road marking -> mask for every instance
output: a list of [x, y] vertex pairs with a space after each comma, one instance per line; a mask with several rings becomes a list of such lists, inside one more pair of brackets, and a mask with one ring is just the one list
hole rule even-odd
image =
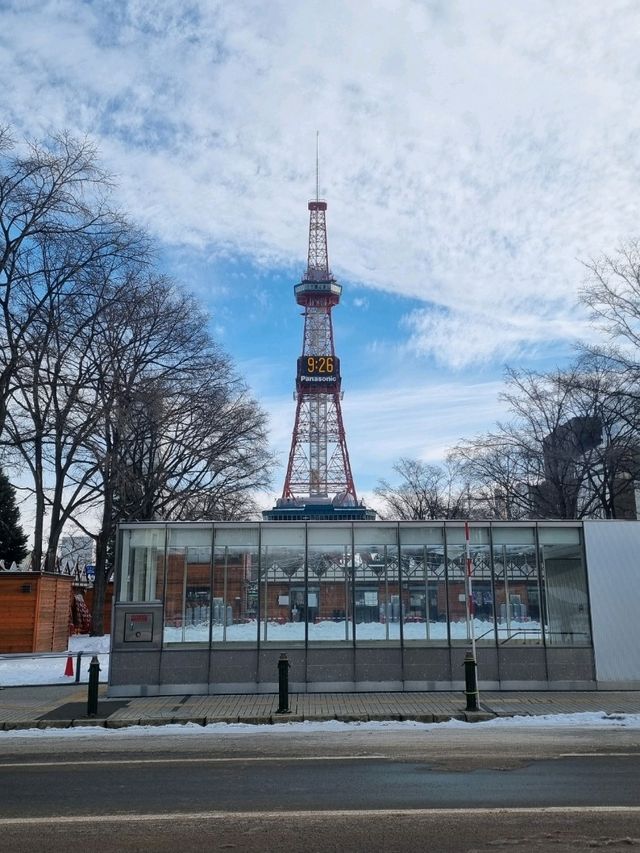
[[340, 761], [350, 761], [391, 760], [386, 755], [368, 755], [303, 756], [272, 756], [250, 757], [189, 757], [167, 758], [153, 758], [78, 760], [26, 762], [6, 762], [0, 763], [0, 769], [8, 768], [12, 769], [27, 768], [49, 767], [109, 765], [118, 764], [171, 764], [194, 763], [244, 763], [304, 761], [309, 762]]
[[[121, 758], [90, 760], [83, 759], [58, 761], [16, 762], [0, 762], [0, 769], [13, 769], [30, 768], [94, 766], [98, 765], [175, 764], [193, 763], [197, 764], [208, 763], [257, 763], [280, 762], [321, 762], [344, 761], [370, 761], [379, 760], [395, 762], [397, 758], [380, 754], [358, 755], [350, 755], [319, 756], [265, 756], [243, 757], [188, 757], [166, 758]], [[614, 757], [638, 757], [640, 752], [568, 752], [559, 754], [554, 758], [583, 757], [607, 758]]]
[[574, 757], [597, 757], [601, 758], [618, 757], [639, 757], [640, 752], [635, 751], [633, 752], [608, 752], [604, 753], [600, 752], [571, 752], [558, 754], [557, 758]]
[[0, 818], [0, 827], [36, 825], [68, 825], [88, 823], [102, 823], [163, 822], [185, 820], [209, 820], [216, 821], [233, 820], [268, 819], [281, 820], [285, 818], [300, 820], [324, 818], [387, 817], [429, 817], [492, 816], [558, 814], [566, 815], [609, 814], [640, 815], [640, 806], [547, 807], [479, 808], [465, 806], [458, 808], [410, 809], [392, 809], [324, 810], [239, 811], [180, 812], [152, 814], [144, 813], [103, 815], [105, 814], [38, 817]]

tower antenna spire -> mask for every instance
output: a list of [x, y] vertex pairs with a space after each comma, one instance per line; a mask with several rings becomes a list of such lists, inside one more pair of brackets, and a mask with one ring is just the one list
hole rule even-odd
[[319, 132], [317, 129], [316, 136], [316, 202], [319, 201]]

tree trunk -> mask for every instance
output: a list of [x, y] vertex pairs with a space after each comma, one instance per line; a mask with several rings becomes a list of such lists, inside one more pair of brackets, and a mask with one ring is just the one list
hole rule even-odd
[[45, 559], [45, 571], [51, 572], [55, 572], [56, 568], [57, 550], [59, 540], [61, 532], [60, 515], [60, 506], [55, 496], [51, 511], [51, 521], [49, 527], [49, 534]]
[[43, 537], [45, 508], [43, 484], [42, 479], [43, 475], [42, 460], [42, 453], [40, 443], [36, 441], [34, 449], [34, 481], [36, 504], [34, 527], [34, 545], [31, 557], [31, 567], [32, 571], [40, 572], [42, 568]]
[[4, 427], [6, 420], [7, 411], [6, 400], [6, 392], [2, 386], [2, 384], [0, 381], [0, 437], [4, 431]]
[[108, 544], [113, 530], [113, 491], [111, 479], [107, 474], [104, 479], [104, 499], [101, 529], [96, 540], [96, 552], [95, 575], [93, 591], [91, 636], [104, 636], [104, 624], [103, 615], [106, 590], [111, 567], [107, 561]]
[[108, 577], [105, 569], [106, 543], [103, 542], [102, 530], [97, 539], [96, 546], [96, 560], [91, 619], [91, 636], [104, 636], [104, 622], [103, 618], [106, 589]]

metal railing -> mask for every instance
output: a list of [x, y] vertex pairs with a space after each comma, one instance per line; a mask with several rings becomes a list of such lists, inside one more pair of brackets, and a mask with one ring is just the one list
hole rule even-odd
[[[584, 632], [567, 631], [563, 632], [548, 632], [544, 632], [544, 637], [568, 637], [570, 642], [566, 643], [564, 639], [557, 645], [572, 645], [577, 638], [580, 645], [590, 645], [590, 638], [588, 633]], [[542, 644], [543, 640], [543, 632], [536, 629], [520, 629], [504, 640], [500, 641], [499, 645], [506, 644], [519, 635], [526, 634], [534, 634]]]

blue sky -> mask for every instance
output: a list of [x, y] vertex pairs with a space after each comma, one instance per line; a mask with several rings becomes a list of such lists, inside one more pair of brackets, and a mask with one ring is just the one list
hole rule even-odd
[[305, 267], [308, 199], [315, 190], [315, 133], [321, 131], [321, 194], [328, 199], [329, 261], [344, 287], [342, 304], [334, 311], [336, 346], [342, 362], [345, 422], [357, 489], [366, 496], [401, 454], [437, 461], [457, 439], [486, 429], [504, 413], [497, 398], [505, 364], [547, 369], [570, 358], [575, 341], [592, 333], [576, 295], [585, 275], [581, 261], [610, 251], [637, 232], [639, 217], [640, 115], [638, 111], [640, 7], [634, 2], [511, 0], [299, 0], [181, 0], [0, 0], [0, 69], [7, 84], [0, 94], [0, 121], [10, 123], [18, 136], [41, 137], [61, 127], [96, 140], [105, 166], [118, 178], [117, 201], [155, 236], [165, 268], [201, 297], [211, 311], [213, 329], [271, 415], [273, 447], [285, 459], [292, 425], [295, 360], [301, 347], [302, 323], [291, 291]]

